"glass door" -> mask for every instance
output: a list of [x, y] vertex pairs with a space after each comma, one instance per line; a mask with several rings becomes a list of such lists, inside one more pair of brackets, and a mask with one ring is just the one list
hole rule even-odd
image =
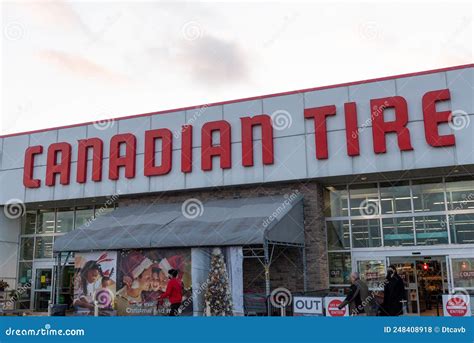
[[449, 293], [457, 293], [470, 298], [472, 315], [474, 312], [474, 254], [465, 252], [461, 255], [452, 255], [447, 258], [448, 269], [449, 273]]
[[359, 273], [361, 279], [365, 281], [367, 285], [370, 290], [383, 290], [383, 284], [385, 277], [386, 272], [385, 259], [378, 259], [374, 260], [362, 260], [357, 261], [357, 269]]
[[450, 292], [458, 290], [462, 290], [468, 293], [472, 296], [474, 295], [474, 255], [466, 254], [463, 256], [455, 256], [453, 255], [449, 257], [449, 263], [451, 271], [450, 286]]
[[409, 257], [389, 257], [389, 264], [393, 265], [397, 268], [397, 272], [404, 282], [406, 294], [405, 297], [406, 301], [404, 304], [404, 312], [406, 312], [406, 315], [418, 315], [420, 306], [419, 301], [419, 297], [416, 267], [415, 261]]
[[59, 273], [59, 267], [55, 266], [56, 275], [61, 275], [61, 279], [56, 281], [59, 283], [57, 289], [59, 292], [57, 300], [58, 300], [58, 304], [63, 304], [68, 305], [68, 308], [72, 306], [74, 291], [73, 287], [74, 277], [74, 265], [67, 265], [62, 267], [62, 271], [63, 272]]
[[427, 316], [435, 316], [440, 314], [441, 302], [441, 295], [443, 291], [443, 262], [444, 257], [428, 256], [426, 257], [416, 258], [415, 260], [417, 276], [418, 293], [420, 308], [420, 315]]
[[53, 270], [52, 267], [38, 267], [34, 269], [34, 298], [34, 310], [44, 312], [48, 310], [49, 301], [51, 297], [52, 283], [52, 274]]

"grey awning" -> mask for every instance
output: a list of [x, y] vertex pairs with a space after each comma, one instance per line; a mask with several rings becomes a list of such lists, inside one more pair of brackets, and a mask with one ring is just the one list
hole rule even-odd
[[184, 216], [182, 210], [183, 203], [167, 204], [154, 204], [144, 203], [120, 207], [114, 211], [104, 215], [79, 228], [56, 239], [53, 248], [54, 252], [75, 251], [110, 250], [148, 248], [217, 246], [262, 244], [267, 242], [304, 245], [304, 232], [302, 195], [293, 195], [250, 198], [215, 200], [202, 203], [203, 210], [201, 215], [191, 219]]

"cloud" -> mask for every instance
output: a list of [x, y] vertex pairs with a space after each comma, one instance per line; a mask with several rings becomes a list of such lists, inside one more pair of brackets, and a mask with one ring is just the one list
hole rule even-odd
[[28, 11], [34, 17], [36, 21], [43, 24], [60, 26], [64, 28], [71, 28], [73, 29], [78, 27], [87, 32], [89, 32], [78, 13], [74, 9], [69, 2], [61, 0], [42, 0], [30, 2], [20, 3], [24, 9]]
[[236, 42], [228, 41], [209, 35], [205, 35], [196, 40], [184, 42], [177, 54], [176, 63], [187, 69], [193, 79], [200, 83], [206, 83], [214, 85], [221, 83], [238, 82], [244, 81], [250, 75], [246, 58], [241, 48]]
[[116, 84], [121, 84], [128, 83], [129, 79], [124, 75], [112, 71], [107, 68], [96, 63], [84, 57], [77, 55], [54, 50], [44, 50], [38, 53], [38, 57], [43, 61], [70, 73], [83, 78], [94, 78], [99, 80]]

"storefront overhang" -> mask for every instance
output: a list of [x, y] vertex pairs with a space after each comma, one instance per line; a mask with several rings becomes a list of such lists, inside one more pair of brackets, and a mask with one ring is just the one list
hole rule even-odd
[[55, 240], [53, 249], [55, 253], [81, 251], [156, 248], [213, 246], [239, 246], [271, 243], [304, 246], [303, 198], [300, 194], [293, 193], [283, 196], [215, 200], [202, 203], [193, 198], [182, 203], [164, 204], [143, 203], [126, 206], [92, 220], [81, 227]]

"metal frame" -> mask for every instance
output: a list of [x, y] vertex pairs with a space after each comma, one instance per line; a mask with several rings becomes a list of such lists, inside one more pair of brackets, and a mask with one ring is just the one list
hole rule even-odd
[[[456, 214], [474, 214], [474, 209], [450, 209], [448, 201], [447, 177], [430, 177], [430, 179], [437, 180], [441, 180], [444, 203], [444, 210], [440, 211], [422, 212], [416, 212], [414, 208], [413, 191], [413, 182], [419, 180], [424, 180], [424, 178], [412, 178], [405, 180], [399, 180], [402, 182], [407, 182], [410, 189], [410, 196], [411, 212], [402, 213], [382, 214], [381, 207], [381, 191], [380, 184], [385, 181], [359, 182], [356, 184], [377, 184], [377, 190], [378, 207], [379, 211], [377, 215], [370, 216], [352, 216], [350, 204], [351, 192], [350, 185], [346, 183], [338, 184], [333, 185], [344, 185], [347, 195], [344, 203], [347, 208], [347, 216], [325, 217], [326, 233], [327, 231], [327, 221], [347, 221], [349, 225], [350, 248], [346, 249], [337, 249], [327, 250], [328, 254], [332, 252], [343, 252], [351, 254], [352, 266], [354, 269], [354, 255], [357, 255], [359, 251], [364, 251], [369, 254], [376, 253], [381, 250], [385, 251], [386, 256], [391, 251], [398, 251], [407, 249], [416, 251], [420, 250], [431, 249], [437, 250], [443, 248], [442, 255], [452, 255], [458, 249], [474, 249], [474, 244], [453, 244], [451, 241], [451, 226], [452, 216]], [[443, 216], [444, 218], [448, 241], [446, 244], [432, 245], [417, 245], [416, 228], [415, 221], [417, 217], [425, 217], [428, 216]], [[404, 217], [412, 217], [412, 230], [414, 237], [414, 245], [406, 246], [386, 246], [384, 239], [383, 219], [390, 218], [401, 218]], [[353, 248], [352, 221], [359, 219], [378, 219], [381, 238], [381, 247], [357, 248]], [[462, 177], [466, 175], [454, 175], [452, 177]], [[330, 284], [330, 286], [341, 286], [341, 285]]]
[[[271, 305], [269, 301], [271, 294], [271, 287], [270, 268], [273, 261], [273, 256], [274, 250], [276, 246], [282, 246], [290, 248], [298, 248], [301, 256], [303, 273], [303, 283], [304, 291], [307, 292], [307, 274], [306, 253], [305, 244], [278, 242], [273, 241], [265, 240], [261, 247], [245, 246], [243, 247], [244, 255], [244, 259], [250, 259], [254, 258], [258, 260], [262, 265], [264, 269], [265, 277], [265, 293], [267, 301], [267, 315], [270, 316], [271, 314]], [[248, 251], [253, 255], [249, 256], [245, 255], [245, 251]], [[260, 255], [257, 253], [260, 249]]]
[[[271, 293], [270, 268], [273, 261], [274, 250], [276, 246], [284, 246], [290, 248], [297, 248], [299, 249], [302, 261], [304, 284], [304, 291], [307, 291], [307, 279], [306, 258], [305, 245], [292, 243], [277, 242], [265, 240], [264, 244], [260, 246], [243, 246], [243, 250], [244, 254], [243, 259], [257, 259], [263, 266], [265, 274], [265, 291], [267, 302], [267, 315], [271, 315], [271, 306], [269, 300]], [[68, 252], [63, 262], [62, 263], [61, 253], [56, 253], [54, 257], [54, 263], [52, 266], [52, 278], [51, 299], [53, 299], [56, 304], [59, 302], [60, 289], [62, 276], [64, 268], [67, 264], [72, 252]], [[250, 252], [250, 256], [246, 256], [245, 252]]]
[[61, 254], [63, 253], [59, 253], [55, 254], [55, 261], [53, 269], [53, 283], [51, 295], [51, 299], [54, 299], [54, 303], [57, 304], [59, 303], [59, 298], [60, 296], [62, 276], [65, 268], [69, 261], [70, 255], [71, 257], [72, 252], [68, 252], [65, 259], [63, 264], [61, 264]]
[[[35, 211], [35, 232], [28, 234], [22, 234], [22, 228], [24, 224], [23, 219], [20, 224], [19, 238], [17, 251], [18, 257], [16, 269], [17, 273], [16, 282], [19, 283], [18, 279], [20, 263], [31, 263], [32, 277], [30, 291], [30, 310], [33, 310], [35, 305], [36, 271], [38, 265], [44, 264], [48, 264], [47, 268], [51, 267], [53, 271], [52, 275], [51, 300], [55, 299], [57, 301], [54, 293], [56, 289], [55, 285], [56, 281], [56, 276], [55, 269], [57, 265], [56, 256], [54, 253], [52, 258], [36, 258], [36, 239], [43, 237], [53, 237], [53, 243], [55, 238], [66, 234], [66, 232], [55, 232], [42, 233], [38, 234], [36, 231], [39, 225], [38, 218], [38, 214], [40, 210], [49, 210], [54, 211], [54, 215], [55, 227], [57, 222], [58, 209], [66, 208], [68, 207], [72, 208], [74, 213], [73, 218], [73, 230], [75, 229], [76, 223], [76, 213], [80, 207], [90, 207], [93, 212], [93, 218], [95, 218], [97, 210], [103, 207], [103, 203], [94, 203], [92, 204], [74, 204], [62, 206], [57, 205], [43, 208], [34, 208], [26, 211]], [[32, 260], [25, 260], [21, 259], [21, 246], [22, 238], [33, 238], [33, 243]], [[117, 208], [117, 203], [115, 202], [108, 208]]]

